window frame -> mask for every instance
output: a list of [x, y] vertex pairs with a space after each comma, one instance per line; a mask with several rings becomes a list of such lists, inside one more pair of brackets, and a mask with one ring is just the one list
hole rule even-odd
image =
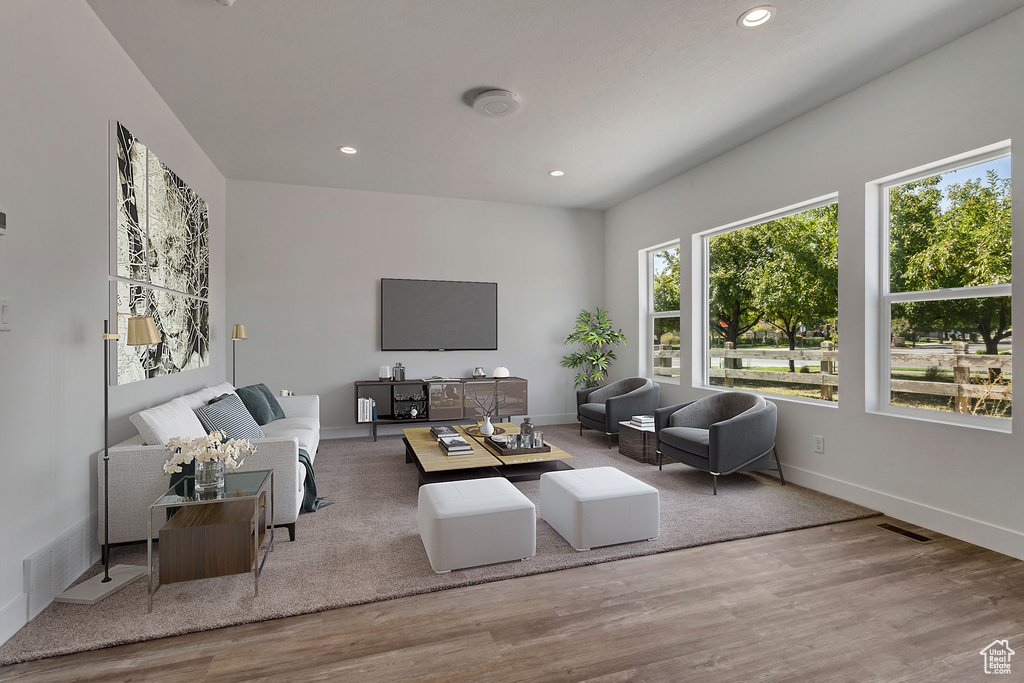
[[[693, 262], [692, 297], [693, 322], [692, 337], [693, 358], [691, 379], [693, 388], [715, 391], [731, 391], [735, 389], [710, 383], [710, 281], [710, 239], [717, 236], [824, 206], [839, 202], [839, 192], [836, 191], [692, 235]], [[823, 407], [838, 408], [838, 401], [827, 401], [752, 389], [742, 389], [747, 392], [753, 393], [775, 401], [789, 401]]]
[[[874, 364], [877, 370], [875, 391], [867, 387], [867, 412], [937, 423], [1011, 433], [1012, 419], [894, 405], [891, 401], [891, 335], [892, 305], [898, 303], [1012, 296], [1012, 283], [904, 292], [891, 292], [890, 255], [890, 189], [937, 175], [952, 172], [1012, 155], [1010, 139], [988, 146], [933, 162], [868, 183], [867, 197], [867, 215], [871, 215], [872, 203], [877, 205], [877, 254], [878, 266], [875, 285], [877, 292], [877, 344]], [[1012, 162], [1011, 158], [1011, 194], [1012, 190]]]
[[[675, 248], [679, 251], [679, 258], [682, 259], [681, 239], [675, 239], [640, 250], [638, 255], [640, 278], [639, 288], [640, 294], [640, 307], [639, 337], [643, 351], [639, 354], [639, 375], [661, 383], [680, 385], [682, 377], [682, 342], [680, 346], [680, 377], [654, 375], [653, 336], [655, 320], [662, 318], [677, 318], [680, 322], [680, 342], [683, 334], [681, 314], [682, 282], [680, 281], [680, 307], [674, 311], [654, 311], [654, 257], [657, 253]], [[683, 275], [680, 267], [680, 280]]]

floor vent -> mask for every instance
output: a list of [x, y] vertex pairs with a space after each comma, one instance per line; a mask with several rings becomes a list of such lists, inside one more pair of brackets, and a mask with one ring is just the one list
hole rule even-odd
[[920, 543], [926, 543], [933, 542], [935, 539], [930, 538], [921, 534], [902, 528], [889, 523], [881, 523], [876, 525], [878, 527], [909, 538]]
[[94, 511], [90, 516], [38, 551], [24, 561], [25, 590], [28, 595], [28, 618], [33, 618], [52, 602], [53, 598], [67, 588], [100, 558], [100, 547], [96, 539], [98, 516]]

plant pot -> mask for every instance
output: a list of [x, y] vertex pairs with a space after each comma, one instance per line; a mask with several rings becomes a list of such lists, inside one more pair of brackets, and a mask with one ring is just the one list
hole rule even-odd
[[224, 461], [220, 458], [203, 462], [198, 460], [195, 463], [195, 491], [198, 498], [204, 495], [220, 493], [224, 490]]

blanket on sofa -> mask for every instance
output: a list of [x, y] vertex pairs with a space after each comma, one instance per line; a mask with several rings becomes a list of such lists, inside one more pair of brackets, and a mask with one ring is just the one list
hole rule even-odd
[[309, 457], [308, 453], [305, 449], [299, 448], [299, 461], [305, 468], [304, 495], [301, 510], [303, 512], [314, 512], [320, 508], [333, 504], [332, 502], [324, 502], [324, 497], [317, 497], [317, 487], [312, 462]]

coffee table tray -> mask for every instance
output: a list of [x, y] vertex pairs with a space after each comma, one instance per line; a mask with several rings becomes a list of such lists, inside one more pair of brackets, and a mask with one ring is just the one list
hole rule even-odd
[[549, 445], [539, 447], [525, 448], [507, 448], [500, 442], [496, 441], [489, 437], [486, 438], [487, 445], [495, 450], [499, 456], [506, 456], [523, 455], [541, 453], [550, 453], [552, 449]]

